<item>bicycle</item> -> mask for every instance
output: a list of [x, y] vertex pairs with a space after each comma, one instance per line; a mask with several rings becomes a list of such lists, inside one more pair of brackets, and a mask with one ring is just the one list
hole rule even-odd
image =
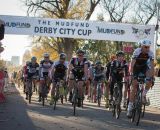
[[122, 91], [120, 85], [126, 82], [116, 82], [114, 85], [113, 96], [112, 105], [111, 103], [112, 107], [112, 115], [116, 117], [116, 119], [119, 119], [121, 111], [121, 105], [122, 95]]
[[33, 91], [32, 93], [32, 91], [33, 81], [32, 83], [32, 78], [28, 78], [27, 81], [27, 86], [28, 90], [27, 94], [29, 99], [27, 100], [29, 100], [29, 104], [31, 104], [31, 99]]
[[48, 78], [45, 74], [44, 76], [44, 83], [41, 89], [41, 93], [42, 101], [42, 105], [43, 107], [45, 103], [45, 99], [47, 98], [48, 89], [48, 85], [47, 80], [48, 82]]
[[[78, 89], [78, 87], [77, 86], [79, 81], [83, 81], [85, 80], [80, 80], [76, 78], [75, 80], [76, 84], [74, 84], [73, 92], [72, 103], [74, 111], [73, 115], [74, 113], [74, 117], [76, 113], [76, 108], [78, 100], [79, 95], [77, 94], [79, 94]], [[81, 102], [82, 106], [81, 106], [83, 109], [83, 106], [84, 94], [81, 98]], [[82, 92], [83, 94], [83, 91]]]
[[[136, 97], [135, 102], [133, 106], [132, 114], [131, 121], [132, 122], [136, 121], [136, 124], [138, 127], [140, 120], [141, 115], [142, 117], [144, 116], [145, 108], [145, 104], [142, 103], [142, 95], [144, 87], [145, 79], [145, 75], [141, 73], [138, 75], [137, 81], [138, 80], [137, 92], [135, 96]], [[143, 110], [142, 112], [142, 108], [143, 106]]]
[[54, 111], [56, 109], [56, 105], [58, 100], [59, 100], [60, 97], [61, 100], [62, 105], [63, 103], [63, 101], [65, 92], [63, 91], [65, 91], [64, 88], [64, 81], [60, 79], [57, 79], [56, 88], [55, 96], [54, 103]]
[[102, 82], [103, 81], [99, 80], [96, 87], [96, 91], [97, 95], [96, 93], [97, 97], [98, 105], [100, 107], [102, 95]]

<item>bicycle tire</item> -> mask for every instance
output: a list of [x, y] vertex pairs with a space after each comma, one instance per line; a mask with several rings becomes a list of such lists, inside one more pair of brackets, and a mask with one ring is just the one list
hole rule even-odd
[[60, 89], [56, 88], [56, 95], [54, 101], [54, 111], [56, 109], [56, 105], [59, 97], [59, 93], [58, 90]]
[[137, 127], [139, 124], [142, 111], [142, 92], [140, 92], [138, 96], [137, 106], [136, 109], [137, 107], [136, 112], [135, 115], [136, 113], [136, 123]]
[[61, 95], [61, 104], [63, 104], [63, 95]]
[[29, 86], [31, 87], [28, 87], [28, 92], [29, 104], [31, 104], [31, 100], [32, 92], [32, 81], [29, 81]]
[[132, 111], [131, 122], [134, 122], [136, 109], [134, 105], [134, 107]]
[[46, 105], [45, 104], [45, 94], [44, 90], [45, 91], [43, 86], [41, 95], [42, 101], [42, 106]]
[[115, 106], [113, 102], [112, 111], [112, 115], [114, 118], [115, 114]]
[[42, 97], [42, 106], [46, 105], [45, 104], [45, 99], [46, 98]]
[[141, 118], [142, 117], [143, 119], [145, 112], [145, 104], [143, 106], [143, 110]]
[[73, 102], [74, 112], [73, 113], [75, 117], [76, 111], [76, 102], [77, 104], [76, 99], [76, 95], [74, 93], [73, 98]]
[[97, 94], [98, 106], [99, 108], [101, 104], [101, 88], [98, 84]]
[[115, 111], [116, 119], [119, 119], [121, 111], [120, 104], [117, 104], [115, 108]]
[[29, 104], [31, 104], [31, 95], [29, 93]]

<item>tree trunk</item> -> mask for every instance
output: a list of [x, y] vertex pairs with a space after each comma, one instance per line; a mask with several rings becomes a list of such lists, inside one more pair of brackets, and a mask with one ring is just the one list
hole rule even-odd
[[64, 38], [64, 44], [63, 42], [64, 46], [64, 51], [67, 55], [67, 59], [69, 62], [72, 57], [73, 52], [75, 44], [74, 41], [74, 39], [68, 38]]

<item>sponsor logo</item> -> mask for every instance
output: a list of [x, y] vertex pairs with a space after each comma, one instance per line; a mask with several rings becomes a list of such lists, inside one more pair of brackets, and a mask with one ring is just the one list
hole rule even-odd
[[135, 36], [139, 39], [147, 38], [148, 35], [150, 35], [151, 28], [147, 29], [140, 29], [132, 27], [132, 31], [134, 31], [131, 33], [135, 34]]
[[31, 27], [30, 23], [26, 23], [16, 22], [6, 22], [5, 25], [6, 27], [19, 28], [30, 28]]

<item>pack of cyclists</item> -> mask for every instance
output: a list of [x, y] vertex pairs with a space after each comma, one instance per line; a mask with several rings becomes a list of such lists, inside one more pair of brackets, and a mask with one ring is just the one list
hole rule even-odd
[[[24, 87], [24, 91], [26, 94], [26, 99], [28, 99], [28, 86], [26, 81], [31, 78], [36, 87], [38, 86], [38, 93], [39, 97], [38, 101], [41, 102], [41, 97], [42, 89], [45, 79], [47, 83], [47, 89], [46, 98], [50, 90], [51, 92], [51, 96], [50, 105], [52, 105], [55, 99], [55, 92], [56, 84], [59, 79], [64, 81], [67, 87], [68, 91], [68, 101], [72, 102], [73, 94], [73, 88], [75, 87], [75, 83], [78, 90], [78, 95], [77, 106], [80, 107], [82, 102], [81, 102], [85, 97], [85, 90], [87, 90], [88, 96], [88, 100], [92, 94], [93, 102], [97, 102], [97, 95], [96, 91], [98, 82], [102, 83], [101, 88], [102, 86], [102, 94], [107, 93], [105, 106], [109, 108], [109, 103], [111, 103], [113, 99], [113, 95], [114, 87], [115, 83], [119, 83], [121, 92], [122, 107], [127, 107], [127, 116], [130, 118], [132, 114], [133, 105], [135, 100], [136, 88], [138, 83], [137, 78], [140, 73], [143, 73], [145, 77], [145, 86], [142, 97], [143, 103], [146, 103], [146, 95], [148, 91], [153, 84], [154, 74], [154, 58], [153, 53], [150, 49], [151, 41], [145, 39], [139, 42], [140, 47], [136, 49], [133, 53], [130, 65], [125, 58], [125, 53], [122, 51], [117, 51], [116, 55], [112, 55], [109, 63], [104, 68], [102, 65], [102, 61], [97, 61], [92, 63], [85, 57], [85, 53], [82, 49], [77, 49], [76, 56], [71, 58], [71, 59], [68, 63], [67, 59], [67, 55], [65, 53], [61, 53], [58, 60], [54, 62], [50, 60], [50, 57], [48, 53], [43, 54], [44, 59], [38, 65], [36, 57], [32, 57], [30, 61], [26, 61], [26, 65], [24, 66], [22, 71]], [[129, 103], [127, 105], [127, 97], [128, 87], [130, 87], [130, 93], [128, 96]], [[109, 84], [104, 84], [106, 80]], [[39, 85], [37, 82], [35, 81], [39, 81]], [[52, 89], [50, 87], [52, 83]], [[87, 89], [84, 88], [87, 86]], [[126, 85], [126, 81], [128, 84]]]

